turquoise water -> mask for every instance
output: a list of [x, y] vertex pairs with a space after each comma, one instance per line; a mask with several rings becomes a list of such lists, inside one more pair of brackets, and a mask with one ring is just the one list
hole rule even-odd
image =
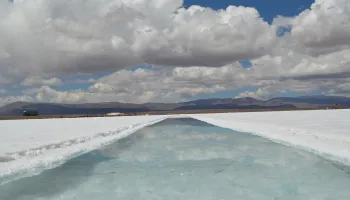
[[307, 152], [277, 144], [263, 138], [251, 135], [217, 127], [191, 119], [169, 119], [152, 126], [147, 127], [124, 139], [103, 148], [78, 157], [71, 160], [59, 167], [46, 171], [39, 175], [22, 179], [0, 186], [0, 200], [7, 200], [104, 200], [117, 199], [124, 200], [176, 200], [180, 199], [189, 200], [230, 200], [234, 199], [245, 200], [297, 200], [350, 200], [350, 169]]

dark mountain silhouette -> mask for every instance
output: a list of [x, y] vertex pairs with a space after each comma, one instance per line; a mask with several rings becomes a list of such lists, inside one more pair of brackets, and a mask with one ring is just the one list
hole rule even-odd
[[257, 99], [251, 98], [223, 99], [203, 99], [178, 103], [156, 103], [136, 104], [115, 102], [99, 103], [69, 104], [44, 103], [17, 102], [1, 107], [0, 110], [0, 116], [20, 116], [24, 110], [35, 110], [39, 111], [40, 115], [64, 115], [97, 114], [104, 114], [113, 112], [128, 113], [135, 113], [157, 111], [178, 111], [201, 110], [208, 110], [249, 109], [296, 109], [321, 108], [330, 107], [334, 104], [338, 104], [342, 107], [350, 107], [350, 98], [346, 97], [330, 96], [302, 96], [300, 97], [283, 97], [273, 98], [265, 101]]

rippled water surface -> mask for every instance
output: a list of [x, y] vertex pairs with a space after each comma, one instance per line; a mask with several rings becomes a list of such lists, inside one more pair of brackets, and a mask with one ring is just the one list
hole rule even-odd
[[244, 200], [248, 199], [261, 200], [294, 199], [307, 200], [312, 199], [323, 200], [350, 200], [350, 169], [307, 152], [289, 147], [283, 146], [262, 138], [213, 126], [191, 119], [169, 119], [154, 125], [143, 129], [128, 137], [108, 146], [73, 159], [61, 166], [47, 171], [39, 175], [15, 181], [0, 187], [0, 200], [45, 200], [49, 199], [82, 200], [105, 200], [110, 199], [133, 200], [170, 200], [174, 199], [199, 200], [230, 200], [235, 199]]

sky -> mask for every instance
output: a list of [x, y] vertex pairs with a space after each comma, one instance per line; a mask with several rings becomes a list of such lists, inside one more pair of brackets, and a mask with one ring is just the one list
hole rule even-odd
[[350, 1], [345, 0], [209, 0], [32, 0], [0, 0], [0, 106], [19, 101], [66, 103], [107, 102], [113, 101], [137, 103], [156, 102], [175, 102], [192, 100], [202, 98], [233, 98], [252, 97], [260, 99], [267, 99], [279, 96], [327, 95], [350, 96]]

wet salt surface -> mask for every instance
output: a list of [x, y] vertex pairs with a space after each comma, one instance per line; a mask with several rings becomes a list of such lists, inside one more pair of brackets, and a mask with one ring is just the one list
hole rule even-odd
[[348, 187], [350, 183], [350, 168], [324, 159], [316, 155], [297, 149], [277, 144], [263, 138], [251, 135], [217, 127], [191, 119], [168, 119], [155, 125], [142, 129], [131, 135], [101, 149], [93, 151], [73, 159], [59, 167], [45, 171], [39, 175], [22, 179], [0, 186], [0, 196], [1, 200], [82, 199], [190, 199], [212, 200], [225, 199], [304, 199], [325, 199], [350, 200], [350, 191]]

